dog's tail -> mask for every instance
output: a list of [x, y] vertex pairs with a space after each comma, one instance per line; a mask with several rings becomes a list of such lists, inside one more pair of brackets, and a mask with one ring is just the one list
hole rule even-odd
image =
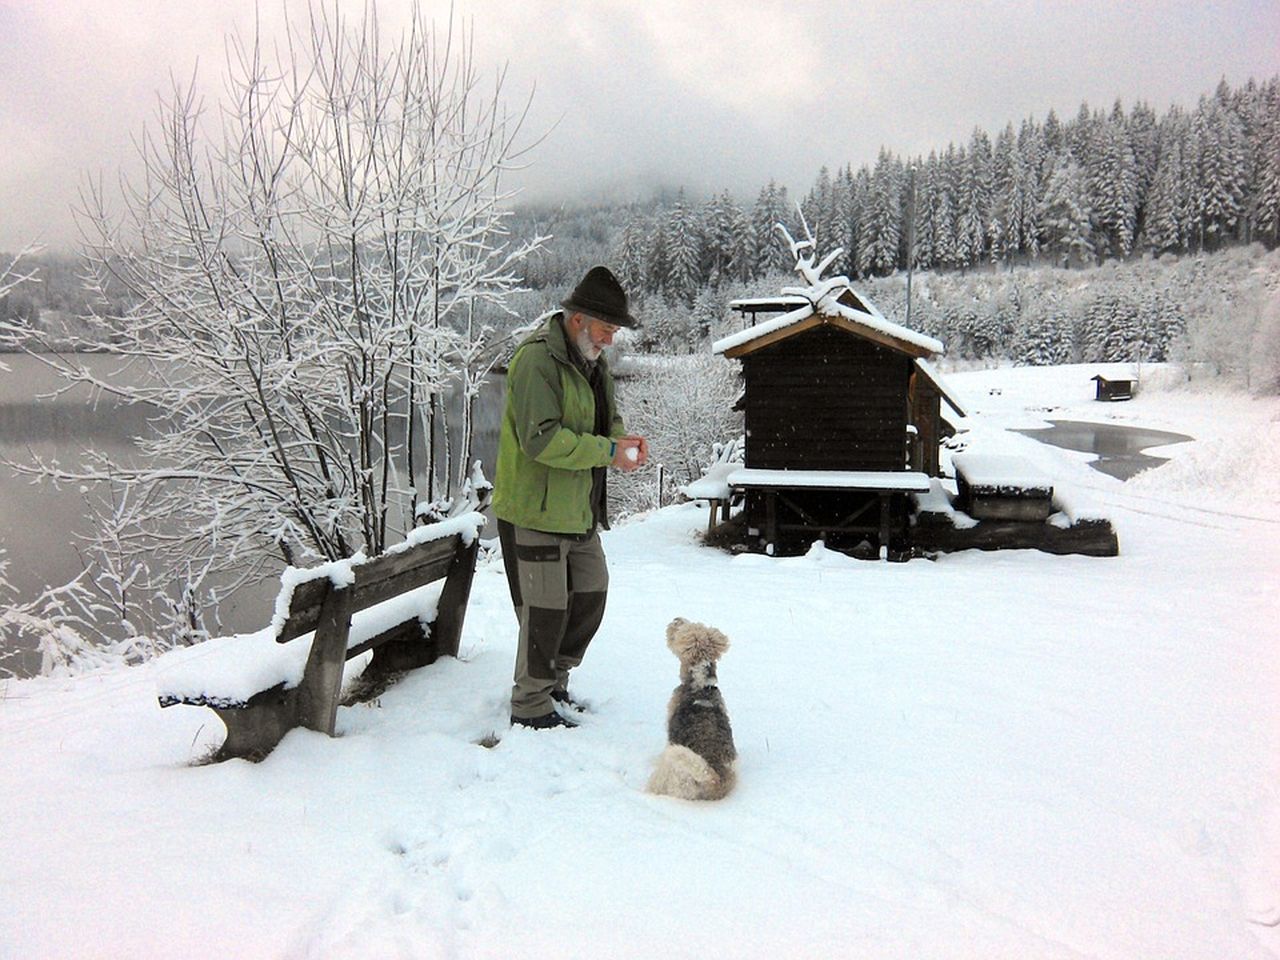
[[659, 757], [654, 771], [647, 786], [648, 792], [689, 800], [716, 800], [728, 795], [733, 785], [734, 775], [731, 767], [720, 774], [702, 757], [688, 748], [678, 744], [669, 744]]

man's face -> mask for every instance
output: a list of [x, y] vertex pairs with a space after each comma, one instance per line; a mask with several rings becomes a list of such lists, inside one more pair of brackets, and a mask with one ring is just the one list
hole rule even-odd
[[588, 361], [593, 362], [597, 360], [605, 348], [611, 345], [619, 326], [579, 313], [574, 313], [570, 319], [571, 332], [576, 346]]

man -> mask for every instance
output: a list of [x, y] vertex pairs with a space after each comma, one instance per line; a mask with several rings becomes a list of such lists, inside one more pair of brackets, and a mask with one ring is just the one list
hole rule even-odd
[[577, 726], [557, 711], [556, 706], [578, 709], [568, 692], [568, 673], [580, 663], [603, 618], [609, 577], [598, 531], [608, 529], [606, 475], [609, 465], [628, 473], [645, 464], [649, 452], [645, 438], [626, 434], [615, 404], [613, 380], [602, 352], [619, 328], [640, 326], [628, 312], [627, 294], [607, 267], [593, 266], [556, 313], [518, 347], [508, 368], [506, 400], [501, 428], [493, 505], [510, 589], [519, 622], [519, 640], [511, 702], [511, 723], [538, 729]]

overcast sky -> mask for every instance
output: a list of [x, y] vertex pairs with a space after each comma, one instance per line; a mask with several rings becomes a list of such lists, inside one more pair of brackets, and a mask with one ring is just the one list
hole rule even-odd
[[[684, 186], [695, 198], [725, 187], [748, 199], [771, 177], [798, 193], [806, 192], [820, 166], [872, 164], [881, 145], [904, 157], [966, 141], [976, 125], [994, 134], [1007, 122], [1056, 110], [1064, 121], [1074, 116], [1082, 100], [1101, 107], [1144, 99], [1161, 115], [1172, 102], [1190, 107], [1223, 78], [1233, 85], [1280, 74], [1280, 0], [1003, 2], [972, 0], [840, 2], [833, 0], [454, 0], [455, 11], [474, 21], [478, 56], [493, 67], [508, 64], [508, 91], [516, 98], [534, 92], [530, 130], [554, 128], [519, 179], [529, 199], [572, 199], [589, 194], [648, 195], [656, 185]], [[70, 247], [77, 236], [70, 210], [87, 175], [113, 179], [132, 160], [132, 140], [154, 115], [157, 91], [168, 88], [171, 74], [189, 78], [198, 61], [203, 84], [215, 90], [227, 32], [252, 28], [253, 0], [0, 0], [0, 251], [33, 240]], [[271, 32], [284, 18], [279, 0], [260, 0], [263, 30]], [[400, 20], [409, 0], [380, 0], [379, 9], [386, 27]], [[448, 0], [422, 3], [445, 18]], [[360, 10], [365, 0], [341, 0], [343, 6]], [[303, 0], [290, 0], [294, 15], [306, 7]]]

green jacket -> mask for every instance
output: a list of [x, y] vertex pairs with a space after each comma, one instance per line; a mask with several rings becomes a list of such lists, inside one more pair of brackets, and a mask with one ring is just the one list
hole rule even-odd
[[596, 362], [608, 404], [609, 437], [597, 435], [595, 394], [585, 374], [573, 361], [562, 322], [562, 313], [557, 312], [517, 347], [507, 373], [506, 399], [500, 434], [493, 505], [496, 516], [515, 525], [551, 533], [586, 534], [594, 527], [591, 498], [593, 468], [607, 467], [612, 461], [612, 439], [625, 435], [615, 404], [613, 380], [603, 356]]

